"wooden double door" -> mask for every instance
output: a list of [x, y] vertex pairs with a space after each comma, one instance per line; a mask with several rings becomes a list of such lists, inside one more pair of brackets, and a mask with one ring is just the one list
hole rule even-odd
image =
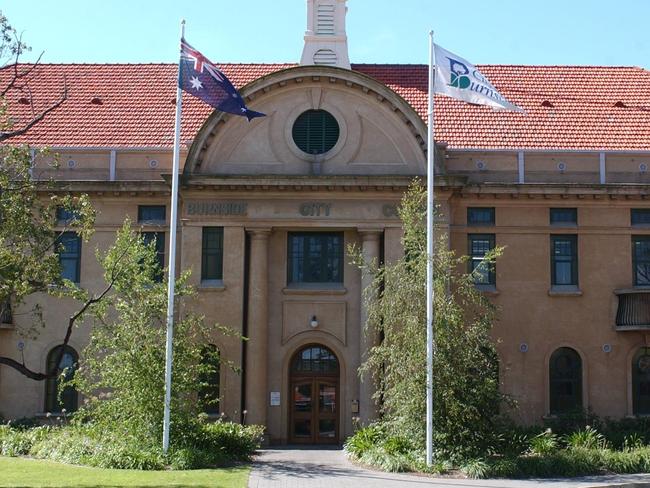
[[290, 426], [290, 442], [295, 443], [324, 444], [337, 444], [339, 440], [339, 387], [338, 378], [327, 376], [322, 377], [314, 376], [315, 377], [292, 378], [291, 385]]

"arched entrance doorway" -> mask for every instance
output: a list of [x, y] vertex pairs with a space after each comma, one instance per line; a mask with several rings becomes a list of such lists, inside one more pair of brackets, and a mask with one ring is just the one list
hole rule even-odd
[[337, 444], [339, 440], [339, 363], [334, 353], [322, 345], [313, 344], [302, 348], [294, 354], [290, 363], [290, 379], [289, 440], [293, 443], [328, 444]]

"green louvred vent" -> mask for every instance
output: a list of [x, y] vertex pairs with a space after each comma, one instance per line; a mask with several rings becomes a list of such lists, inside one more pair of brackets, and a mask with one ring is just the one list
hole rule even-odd
[[323, 110], [308, 110], [300, 115], [296, 120], [293, 126], [292, 132], [293, 140], [300, 149], [306, 153], [311, 154], [322, 154], [332, 149], [336, 144], [339, 138], [339, 126], [335, 118], [329, 113]]

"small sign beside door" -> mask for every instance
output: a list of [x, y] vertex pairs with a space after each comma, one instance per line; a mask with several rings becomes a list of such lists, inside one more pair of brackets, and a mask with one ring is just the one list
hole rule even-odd
[[270, 392], [270, 406], [280, 406], [280, 392], [278, 391], [274, 391]]

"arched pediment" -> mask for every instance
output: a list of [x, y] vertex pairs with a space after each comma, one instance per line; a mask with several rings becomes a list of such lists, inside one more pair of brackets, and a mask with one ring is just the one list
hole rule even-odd
[[[194, 140], [185, 165], [184, 175], [425, 175], [426, 153], [426, 126], [410, 105], [388, 87], [365, 75], [345, 69], [317, 66], [302, 66], [277, 72], [258, 79], [241, 89], [241, 94], [251, 108], [268, 114], [249, 123], [245, 118], [216, 111], [208, 118]], [[334, 116], [340, 128], [338, 141], [328, 152], [318, 155], [307, 154], [298, 148], [293, 139], [292, 130], [295, 120], [304, 112], [313, 109], [325, 110]]]

